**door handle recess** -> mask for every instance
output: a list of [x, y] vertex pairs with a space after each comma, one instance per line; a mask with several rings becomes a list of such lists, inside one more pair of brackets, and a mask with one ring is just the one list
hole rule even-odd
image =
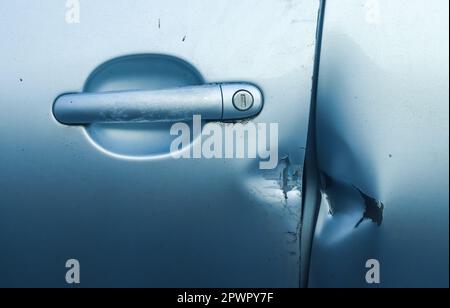
[[199, 115], [205, 120], [212, 120], [221, 121], [251, 118], [260, 113], [263, 107], [263, 94], [256, 86], [246, 83], [217, 83], [160, 90], [126, 91], [95, 93], [66, 94], [58, 97], [53, 105], [53, 112], [56, 119], [60, 122], [67, 125], [79, 125], [95, 123], [152, 122], [183, 121], [192, 119], [194, 115]]

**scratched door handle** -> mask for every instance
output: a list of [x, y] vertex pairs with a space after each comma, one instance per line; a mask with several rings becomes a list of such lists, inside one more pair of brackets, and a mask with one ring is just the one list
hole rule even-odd
[[54, 116], [60, 122], [67, 125], [82, 125], [94, 123], [147, 122], [160, 122], [189, 120], [195, 115], [199, 115], [205, 120], [222, 121], [251, 118], [260, 113], [263, 107], [263, 95], [259, 88], [251, 84], [245, 83], [217, 83], [160, 90], [142, 91], [120, 91], [114, 92], [67, 94], [59, 96], [54, 103], [53, 110]]

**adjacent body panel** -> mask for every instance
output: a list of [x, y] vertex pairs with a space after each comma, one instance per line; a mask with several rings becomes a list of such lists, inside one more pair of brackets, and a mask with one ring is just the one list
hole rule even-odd
[[[371, 286], [394, 287], [448, 287], [448, 230], [449, 204], [448, 193], [449, 177], [448, 168], [449, 112], [448, 31], [448, 1], [391, 1], [387, 0], [349, 1], [328, 0], [323, 35], [317, 106], [317, 144], [319, 168], [322, 174], [322, 204], [315, 235], [310, 276], [310, 287], [362, 287]], [[366, 280], [366, 261], [376, 259], [380, 266], [380, 284], [368, 284]]]

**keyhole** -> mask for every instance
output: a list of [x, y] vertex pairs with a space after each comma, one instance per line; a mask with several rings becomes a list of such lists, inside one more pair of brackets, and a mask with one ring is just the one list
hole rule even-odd
[[245, 111], [249, 110], [253, 106], [254, 100], [252, 94], [245, 90], [240, 90], [234, 95], [233, 100], [234, 107], [240, 111]]
[[245, 94], [241, 94], [241, 102], [242, 108], [246, 108], [247, 106], [246, 100], [246, 96]]

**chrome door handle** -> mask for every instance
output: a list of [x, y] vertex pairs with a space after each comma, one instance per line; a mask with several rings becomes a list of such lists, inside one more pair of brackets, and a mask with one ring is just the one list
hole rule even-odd
[[260, 90], [256, 86], [246, 83], [218, 83], [161, 90], [141, 91], [125, 91], [98, 93], [65, 94], [57, 98], [53, 107], [54, 116], [59, 122], [69, 125], [77, 125], [97, 123], [144, 122], [160, 122], [189, 120], [195, 115], [199, 115], [205, 120], [225, 121], [229, 120], [244, 119], [256, 116], [263, 108], [263, 96]]

